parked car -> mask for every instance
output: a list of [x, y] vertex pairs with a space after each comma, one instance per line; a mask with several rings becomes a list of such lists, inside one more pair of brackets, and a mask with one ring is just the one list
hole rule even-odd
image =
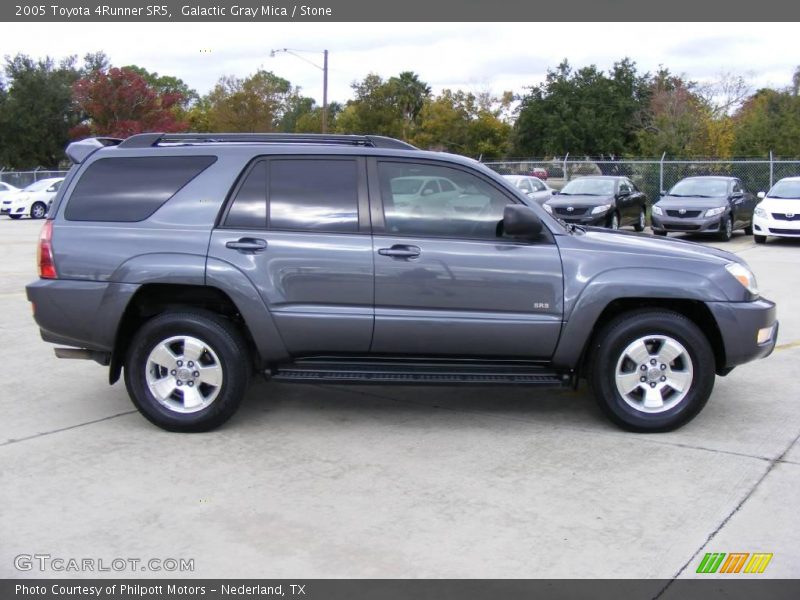
[[548, 171], [542, 167], [536, 167], [531, 170], [530, 176], [536, 177], [544, 181], [548, 179], [549, 175]]
[[12, 185], [5, 182], [0, 181], [0, 201], [1, 201], [21, 191], [20, 189]]
[[569, 223], [618, 229], [623, 226], [632, 225], [636, 231], [642, 232], [646, 225], [646, 209], [648, 200], [646, 195], [638, 189], [630, 179], [620, 176], [586, 176], [573, 179], [544, 204], [544, 208], [553, 215]]
[[[255, 134], [155, 134], [139, 134], [122, 141], [89, 139], [68, 145], [67, 154], [75, 164], [43, 227], [38, 248], [40, 278], [26, 287], [43, 340], [57, 344], [57, 357], [88, 358], [108, 366], [112, 385], [122, 374], [131, 399], [145, 417], [163, 429], [199, 432], [217, 427], [234, 414], [254, 373], [283, 382], [481, 385], [573, 386], [587, 377], [603, 411], [620, 426], [640, 432], [675, 429], [698, 414], [710, 396], [715, 378], [743, 363], [769, 355], [777, 343], [776, 305], [760, 297], [754, 276], [741, 256], [695, 244], [567, 224], [554, 218], [504, 178], [473, 159], [419, 150], [399, 140], [374, 136]], [[462, 190], [446, 209], [439, 202], [419, 215], [405, 200], [406, 177], [444, 178]]]
[[33, 183], [18, 192], [3, 199], [0, 205], [0, 214], [5, 214], [15, 220], [27, 215], [34, 219], [44, 218], [64, 178], [60, 177], [43, 179]]
[[541, 204], [550, 199], [555, 191], [539, 178], [531, 176], [511, 175], [505, 175], [503, 176], [516, 187], [530, 198]]
[[687, 232], [695, 234], [712, 234], [724, 241], [730, 240], [735, 230], [742, 229], [748, 236], [753, 234], [753, 213], [755, 206], [755, 197], [745, 190], [740, 180], [734, 177], [712, 176], [696, 176], [683, 179], [676, 184], [667, 192], [662, 192], [662, 198], [653, 205], [651, 215], [652, 232], [657, 235], [666, 236], [668, 232]]
[[756, 243], [765, 243], [768, 236], [800, 238], [800, 177], [790, 177], [779, 180], [767, 193], [759, 192], [758, 196], [761, 200], [756, 207], [753, 221], [754, 239]]

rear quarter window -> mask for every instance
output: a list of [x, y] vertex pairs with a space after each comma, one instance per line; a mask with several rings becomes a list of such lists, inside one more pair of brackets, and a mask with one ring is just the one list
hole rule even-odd
[[80, 178], [67, 202], [65, 219], [75, 221], [135, 222], [147, 219], [182, 188], [217, 160], [215, 156], [162, 156], [158, 157], [133, 157], [100, 159], [91, 164]]

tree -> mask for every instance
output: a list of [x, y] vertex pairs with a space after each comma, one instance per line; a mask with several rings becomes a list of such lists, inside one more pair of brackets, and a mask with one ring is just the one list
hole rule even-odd
[[639, 113], [645, 108], [649, 99], [648, 75], [639, 75], [634, 62], [626, 58], [614, 64], [608, 76], [593, 65], [573, 71], [566, 59], [554, 70], [548, 70], [544, 83], [534, 87], [522, 98], [514, 130], [515, 144], [518, 152], [538, 156], [563, 154], [567, 152], [590, 155], [619, 154], [636, 151]]
[[273, 132], [282, 130], [283, 119], [287, 114], [291, 98], [298, 94], [298, 90], [292, 87], [290, 82], [267, 71], [261, 70], [244, 79], [231, 76], [222, 77], [211, 92], [202, 100], [207, 112], [203, 120], [208, 127], [208, 131], [253, 132]]
[[782, 91], [763, 88], [746, 101], [734, 117], [734, 150], [737, 156], [765, 156], [771, 151], [780, 156], [787, 157], [800, 157], [800, 97], [793, 94], [791, 90]]
[[391, 95], [400, 112], [403, 122], [403, 129], [402, 136], [406, 141], [409, 137], [411, 127], [415, 124], [426, 99], [430, 96], [431, 90], [429, 86], [420, 80], [417, 74], [409, 71], [400, 72], [399, 77], [391, 77], [388, 82]]
[[125, 137], [138, 133], [149, 131], [175, 132], [185, 130], [189, 124], [177, 119], [174, 109], [183, 99], [179, 92], [171, 92], [161, 93], [148, 84], [140, 74], [127, 68], [112, 68], [105, 71], [94, 71], [77, 81], [73, 86], [73, 92], [76, 105], [88, 116], [87, 120], [71, 132], [75, 138], [90, 134], [117, 137]]
[[347, 103], [337, 119], [336, 130], [341, 133], [386, 135], [392, 137], [402, 137], [403, 129], [403, 117], [401, 111], [395, 101], [394, 88], [376, 74], [370, 73], [360, 82], [355, 82], [351, 85], [355, 97]]
[[37, 61], [21, 53], [12, 58], [6, 58], [5, 71], [8, 86], [0, 100], [0, 145], [0, 160], [4, 166], [12, 168], [29, 168], [37, 166], [57, 168], [64, 159], [64, 149], [70, 138], [69, 131], [81, 120], [72, 103], [71, 87], [79, 76], [75, 57], [69, 57], [58, 62], [48, 56]]
[[177, 105], [185, 109], [190, 106], [199, 99], [197, 92], [191, 88], [181, 79], [173, 76], [165, 75], [160, 75], [156, 72], [149, 72], [144, 68], [134, 65], [129, 65], [122, 68], [136, 73], [142, 77], [148, 85], [160, 95], [180, 94], [181, 100]]

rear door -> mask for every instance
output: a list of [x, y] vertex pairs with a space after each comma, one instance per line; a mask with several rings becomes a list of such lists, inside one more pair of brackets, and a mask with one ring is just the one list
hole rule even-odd
[[[558, 249], [549, 233], [534, 241], [519, 241], [499, 235], [498, 227], [506, 205], [517, 202], [515, 198], [478, 172], [438, 161], [390, 159], [369, 159], [369, 176], [373, 231], [373, 256], [375, 263], [375, 326], [371, 351], [376, 354], [398, 354], [460, 357], [514, 357], [530, 359], [545, 359], [551, 356], [557, 341], [563, 315], [563, 289], [561, 263]], [[404, 204], [394, 202], [393, 180], [423, 176], [447, 178], [460, 192], [446, 203], [435, 202], [420, 212], [410, 212]]]
[[232, 264], [245, 274], [258, 290], [274, 319], [288, 351], [296, 356], [321, 352], [368, 352], [373, 324], [373, 265], [364, 159], [360, 157], [320, 156], [261, 157], [250, 164], [236, 186], [218, 228], [212, 234], [209, 256]]

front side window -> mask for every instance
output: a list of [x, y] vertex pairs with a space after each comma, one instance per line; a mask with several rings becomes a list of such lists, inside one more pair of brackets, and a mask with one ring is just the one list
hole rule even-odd
[[[391, 234], [411, 236], [468, 238], [477, 239], [497, 239], [499, 223], [502, 219], [505, 206], [514, 203], [501, 192], [480, 178], [462, 170], [430, 164], [380, 161], [378, 168], [386, 231]], [[449, 182], [450, 186], [442, 186], [441, 192], [425, 193], [425, 183], [431, 178]]]

